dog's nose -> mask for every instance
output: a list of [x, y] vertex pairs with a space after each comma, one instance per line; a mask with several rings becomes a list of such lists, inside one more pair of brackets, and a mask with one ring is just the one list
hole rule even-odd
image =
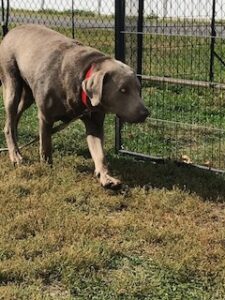
[[139, 120], [140, 122], [144, 122], [145, 120], [150, 114], [147, 108], [145, 108], [141, 110]]
[[147, 118], [150, 114], [147, 108], [144, 108], [142, 115], [146, 118]]

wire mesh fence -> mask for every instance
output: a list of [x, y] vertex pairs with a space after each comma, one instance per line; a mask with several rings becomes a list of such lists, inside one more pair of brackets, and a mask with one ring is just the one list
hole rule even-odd
[[172, 159], [178, 161], [200, 165], [208, 168], [225, 169], [225, 64], [224, 60], [225, 52], [225, 0], [150, 0], [112, 0], [72, 1], [64, 0], [60, 1], [28, 0], [2, 0], [2, 11], [1, 15], [3, 24], [7, 19], [7, 3], [10, 7], [8, 22], [9, 29], [21, 24], [33, 23], [45, 25], [59, 31], [84, 43], [99, 49], [124, 61], [135, 69], [142, 83], [142, 96], [151, 113], [151, 117], [144, 124], [136, 125], [122, 125], [117, 119], [116, 142], [116, 147], [119, 152], [135, 155], [140, 155], [156, 159]]
[[[121, 130], [120, 141], [117, 145], [117, 149], [121, 152], [135, 155], [139, 153], [155, 159], [172, 159], [178, 161], [200, 165], [208, 168], [225, 169], [225, 99], [224, 95], [225, 85], [225, 45], [224, 41], [225, 35], [225, 1], [214, 0], [210, 1], [204, 0], [177, 1], [165, 0], [156, 1], [141, 0], [137, 1], [124, 1], [124, 7], [120, 8], [125, 14], [125, 21], [120, 32], [124, 37], [124, 55], [125, 61], [136, 69], [142, 81], [142, 95], [145, 102], [151, 111], [151, 118], [142, 125], [124, 125]], [[143, 45], [140, 50], [139, 45]]]
[[7, 6], [7, 2], [9, 5], [9, 17], [8, 24], [10, 29], [18, 25], [31, 23], [34, 24], [40, 24], [45, 25], [76, 39], [78, 39], [86, 44], [97, 47], [101, 50], [110, 54], [114, 54], [114, 0], [108, 0], [79, 1], [69, 0], [55, 1], [43, 0], [2, 0], [1, 4], [2, 10], [1, 17], [3, 22], [3, 15], [6, 14]]

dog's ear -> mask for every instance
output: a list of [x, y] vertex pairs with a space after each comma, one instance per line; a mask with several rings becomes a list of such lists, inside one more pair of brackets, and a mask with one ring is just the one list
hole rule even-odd
[[92, 106], [96, 106], [100, 104], [102, 96], [103, 85], [103, 81], [105, 76], [105, 72], [101, 71], [97, 71], [90, 76], [90, 78], [84, 79], [82, 83], [82, 87], [85, 92], [89, 98]]

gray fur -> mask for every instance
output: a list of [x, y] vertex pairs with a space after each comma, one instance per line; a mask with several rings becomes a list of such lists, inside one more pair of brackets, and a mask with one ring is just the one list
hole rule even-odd
[[[81, 101], [81, 91], [83, 87], [89, 98], [89, 106], [91, 114], [82, 119], [86, 127], [88, 146], [95, 164], [95, 172], [103, 186], [113, 187], [120, 184], [119, 180], [109, 176], [103, 153], [103, 125], [105, 113], [114, 113], [126, 122], [142, 122], [149, 115], [140, 97], [140, 88], [139, 83], [133, 71], [126, 65], [112, 58], [93, 48], [84, 45], [43, 26], [37, 25], [25, 25], [17, 27], [9, 32], [3, 40], [0, 46], [0, 76], [3, 86], [3, 94], [6, 113], [5, 134], [11, 161], [18, 164], [22, 162], [22, 157], [17, 144], [17, 125], [22, 114], [35, 100], [38, 110], [40, 142], [40, 155], [42, 160], [52, 163], [51, 131], [54, 123], [59, 120], [66, 121], [80, 115], [85, 108]], [[94, 66], [90, 79], [85, 79], [85, 75], [90, 66]]]

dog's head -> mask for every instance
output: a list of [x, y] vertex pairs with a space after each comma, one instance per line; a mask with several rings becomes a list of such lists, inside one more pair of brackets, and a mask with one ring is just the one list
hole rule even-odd
[[93, 67], [93, 71], [90, 78], [83, 80], [82, 87], [88, 96], [93, 107], [97, 107], [98, 106], [107, 113], [114, 113], [123, 121], [133, 123], [143, 122], [149, 114], [149, 113], [140, 96], [140, 84], [135, 74], [130, 67], [114, 59], [109, 59], [97, 64]]

